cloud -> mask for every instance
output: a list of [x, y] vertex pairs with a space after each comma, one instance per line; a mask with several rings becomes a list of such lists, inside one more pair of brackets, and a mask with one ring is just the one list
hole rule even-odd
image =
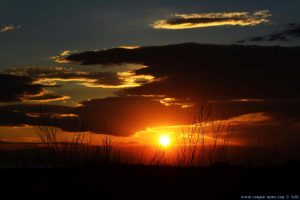
[[[39, 106], [34, 104], [30, 105], [26, 104], [20, 105], [10, 105], [0, 107], [0, 124], [7, 126], [17, 126], [26, 124], [35, 126], [39, 125], [56, 126], [65, 131], [81, 131], [83, 127], [78, 127], [81, 122], [87, 122], [92, 125], [92, 130], [97, 133], [106, 133], [119, 136], [129, 136], [140, 130], [144, 130], [149, 126], [157, 126], [170, 125], [173, 123], [181, 123], [186, 118], [185, 116], [188, 112], [177, 106], [166, 106], [151, 98], [145, 97], [139, 97], [112, 97], [81, 102], [81, 106], [75, 107], [48, 105]], [[51, 116], [50, 120], [41, 121], [39, 116], [44, 113], [43, 110]], [[51, 120], [56, 118], [59, 117], [59, 121]]]
[[120, 48], [131, 49], [135, 49], [140, 47], [141, 46], [133, 45], [122, 45], [117, 47]]
[[51, 86], [56, 86], [58, 82], [77, 82], [81, 85], [88, 87], [111, 88], [118, 88], [137, 87], [143, 84], [151, 82], [155, 77], [148, 75], [136, 75], [133, 71], [117, 72], [105, 72], [85, 71], [75, 70], [71, 68], [59, 67], [27, 67], [25, 68], [18, 68], [7, 70], [6, 73], [17, 75], [27, 76], [31, 77], [35, 79], [34, 83], [39, 84]]
[[75, 125], [70, 125], [70, 119], [74, 120], [74, 116], [67, 116], [59, 120], [60, 124], [56, 123], [52, 120], [43, 120], [37, 116], [41, 116], [41, 114], [47, 114], [51, 117], [48, 119], [54, 119], [53, 116], [61, 114], [74, 114], [72, 107], [56, 105], [48, 105], [42, 106], [39, 104], [14, 104], [12, 105], [0, 106], [0, 125], [5, 126], [22, 126], [26, 125], [35, 126], [61, 126], [61, 124], [67, 124], [65, 125], [71, 127]]
[[[4, 106], [0, 107], [0, 124], [7, 126], [17, 126], [26, 125], [35, 126], [39, 125], [50, 126], [55, 126], [69, 132], [78, 132], [83, 131], [82, 123], [90, 124], [91, 130], [97, 133], [105, 133], [117, 136], [129, 136], [144, 130], [155, 130], [161, 127], [166, 127], [163, 130], [175, 129], [180, 132], [183, 127], [187, 127], [190, 123], [189, 119], [193, 118], [194, 108], [189, 108], [183, 109], [179, 106], [172, 105], [166, 106], [156, 100], [156, 97], [127, 96], [125, 97], [111, 97], [103, 99], [96, 99], [82, 102], [80, 107], [75, 107], [51, 105], [24, 104]], [[234, 130], [234, 139], [238, 138], [241, 141], [246, 141], [251, 138], [257, 138], [263, 133], [262, 138], [278, 137], [282, 137], [282, 134], [297, 133], [299, 131], [300, 111], [299, 101], [242, 102], [226, 101], [212, 103], [213, 117], [209, 120], [227, 119], [231, 124]], [[45, 120], [39, 118], [40, 114], [49, 114], [50, 118]], [[295, 141], [300, 139], [297, 135], [294, 137], [287, 137], [289, 141]], [[226, 114], [224, 116], [223, 110]]]
[[1, 103], [2, 102], [21, 101], [25, 94], [26, 95], [32, 95], [39, 94], [42, 90], [42, 85], [34, 84], [33, 83], [33, 79], [30, 78], [25, 76], [18, 76], [6, 74], [0, 74], [0, 84], [2, 89], [0, 99]]
[[106, 72], [91, 72], [75, 70], [71, 68], [59, 67], [26, 67], [24, 68], [18, 68], [7, 70], [6, 73], [17, 75], [27, 76], [31, 77], [35, 79], [34, 83], [46, 85], [53, 86], [57, 85], [57, 82], [61, 81], [62, 82], [78, 82], [85, 85], [89, 84], [95, 86], [100, 85], [104, 87], [111, 85], [119, 85], [123, 83], [119, 78], [116, 73]]
[[53, 60], [57, 63], [61, 63], [60, 64], [64, 63], [68, 63], [68, 61], [64, 58], [66, 57], [72, 53], [76, 52], [75, 51], [66, 50], [62, 51], [59, 55], [55, 56], [48, 57]]
[[[117, 48], [98, 51], [91, 51], [69, 55], [66, 59], [71, 62], [83, 64], [107, 65], [107, 67], [124, 63], [133, 63], [148, 66], [134, 71], [135, 75], [151, 76], [156, 77], [152, 81], [136, 87], [122, 89], [113, 97], [101, 99], [94, 99], [80, 103], [81, 106], [53, 108], [52, 116], [61, 116], [58, 127], [66, 131], [76, 131], [74, 124], [74, 119], [91, 122], [96, 133], [111, 131], [110, 134], [121, 136], [128, 136], [151, 127], [171, 126], [186, 124], [203, 99], [212, 103], [214, 119], [231, 119], [237, 130], [235, 134], [239, 137], [256, 137], [267, 131], [268, 138], [273, 133], [280, 135], [285, 130], [291, 131], [285, 134], [294, 133], [299, 129], [300, 117], [300, 96], [299, 92], [300, 86], [298, 63], [298, 56], [300, 52], [300, 47], [275, 47], [231, 45], [207, 45], [191, 43], [173, 45], [145, 47], [134, 49]], [[3, 124], [24, 124], [35, 125], [39, 123], [34, 115], [34, 111], [24, 107], [1, 107], [0, 116], [14, 116], [6, 118]], [[56, 112], [62, 112], [62, 116]]]
[[[298, 63], [298, 56], [300, 52], [300, 47], [277, 47], [255, 46], [229, 45], [207, 45], [191, 43], [173, 45], [145, 47], [141, 47], [137, 49], [111, 49], [100, 51], [90, 51], [77, 54], [73, 54], [66, 58], [70, 61], [82, 64], [109, 65], [125, 63], [133, 63], [146, 65], [148, 67], [136, 70], [135, 73], [142, 75], [151, 75], [156, 78], [152, 82], [133, 88], [121, 89], [118, 94], [125, 97], [132, 96], [149, 97], [154, 101], [161, 103], [164, 107], [173, 106], [169, 108], [180, 108], [180, 115], [188, 118], [187, 112], [197, 108], [202, 99], [204, 98], [213, 103], [216, 117], [221, 119], [225, 112], [226, 117], [251, 116], [255, 113], [264, 113], [269, 116], [272, 123], [257, 125], [255, 134], [251, 135], [258, 135], [269, 128], [271, 133], [276, 128], [283, 130], [287, 123], [291, 125], [300, 122], [299, 92], [300, 86]], [[246, 132], [246, 125], [240, 125], [239, 130], [250, 136], [250, 132]], [[181, 108], [181, 105], [191, 105], [194, 107]], [[281, 131], [277, 130], [278, 135]], [[179, 120], [177, 124], [183, 121]], [[251, 130], [255, 130], [252, 126]]]
[[95, 130], [99, 133], [104, 133], [111, 130], [111, 134], [122, 136], [129, 136], [140, 130], [144, 130], [148, 127], [170, 125], [180, 123], [186, 120], [188, 111], [184, 110], [177, 106], [166, 106], [152, 98], [136, 96], [126, 96], [122, 97], [111, 97], [103, 99], [98, 99], [82, 102], [82, 106], [77, 109], [79, 116], [87, 120], [92, 120], [92, 124], [95, 124]]
[[51, 92], [52, 91], [42, 90], [39, 94], [31, 95], [24, 95], [24, 97], [22, 99], [23, 102], [40, 103], [50, 102], [57, 101], [63, 101], [71, 98], [68, 96], [56, 95]]
[[21, 26], [9, 25], [0, 25], [0, 33], [6, 32], [19, 28], [21, 28]]
[[164, 95], [171, 98], [185, 98], [200, 99], [204, 96], [211, 100], [255, 99], [280, 99], [299, 98], [300, 81], [297, 76], [298, 72], [297, 64], [298, 62], [297, 56], [300, 51], [300, 47], [266, 47], [252, 46], [230, 45], [205, 45], [190, 43], [186, 44], [172, 45], [152, 47], [141, 47], [137, 49], [115, 49], [100, 51], [90, 51], [71, 55], [66, 59], [83, 64], [108, 64], [133, 63], [146, 65], [148, 67], [136, 70], [135, 73], [141, 75], [150, 75], [156, 78], [151, 82], [138, 87], [121, 90], [119, 94], [126, 95]]
[[64, 98], [68, 98], [58, 95], [54, 95], [50, 94], [45, 90], [44, 89], [45, 85], [40, 84], [36, 84], [34, 83], [34, 79], [27, 76], [21, 76], [9, 74], [0, 74], [0, 84], [2, 89], [1, 91], [0, 102], [14, 102], [21, 101], [26, 102], [30, 101], [35, 102], [40, 102], [45, 101], [47, 102], [52, 101], [56, 101], [59, 99]]
[[[247, 39], [247, 41], [254, 42], [268, 42], [281, 41], [285, 41], [283, 42], [289, 41], [300, 38], [300, 24], [292, 23], [291, 23], [286, 30], [285, 30], [278, 32], [278, 31], [271, 34], [266, 35], [262, 36], [250, 37], [252, 38]], [[240, 40], [242, 41], [237, 41], [240, 42], [245, 42], [245, 40]]]
[[252, 26], [261, 24], [269, 22], [268, 17], [271, 16], [270, 12], [267, 10], [263, 10], [261, 11], [257, 11], [253, 13], [245, 12], [235, 12], [213, 13], [187, 14], [176, 14], [167, 19], [162, 19], [154, 22], [151, 26], [155, 29], [170, 29], [174, 30], [178, 29], [182, 29], [199, 28], [215, 26], [232, 26], [236, 25], [243, 26]]

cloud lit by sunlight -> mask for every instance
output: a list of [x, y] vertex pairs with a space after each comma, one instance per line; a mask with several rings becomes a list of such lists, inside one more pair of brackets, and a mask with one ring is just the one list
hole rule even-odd
[[24, 102], [31, 103], [45, 103], [57, 101], [64, 101], [70, 99], [70, 97], [68, 96], [54, 95], [52, 91], [47, 90], [43, 89], [40, 93], [31, 95], [32, 94], [26, 94], [22, 97], [22, 101]]
[[65, 50], [64, 51], [59, 54], [60, 55], [48, 57], [53, 60], [57, 63], [61, 63], [60, 64], [64, 63], [68, 63], [69, 61], [65, 59], [65, 58], [71, 54], [71, 53], [75, 53], [73, 52], [75, 51]]
[[175, 106], [180, 106], [182, 108], [188, 108], [193, 106], [193, 103], [185, 101], [181, 101], [181, 100], [174, 98], [167, 97], [160, 99], [159, 102], [164, 105], [166, 106], [177, 105]]
[[122, 84], [116, 85], [100, 84], [93, 80], [86, 81], [80, 84], [85, 86], [88, 87], [110, 88], [124, 88], [137, 87], [142, 85], [143, 84], [148, 83], [153, 81], [155, 77], [151, 75], [136, 75], [135, 72], [129, 71], [125, 72], [118, 72], [117, 75], [122, 82]]
[[133, 46], [127, 45], [121, 45], [123, 46], [118, 46], [118, 48], [129, 49], [136, 49], [140, 47], [141, 46], [137, 46], [131, 45]]
[[1, 33], [6, 32], [19, 28], [21, 28], [21, 26], [9, 25], [0, 25], [0, 31]]
[[199, 28], [215, 26], [226, 26], [224, 25], [232, 26], [236, 25], [243, 26], [252, 26], [260, 24], [269, 22], [268, 17], [271, 16], [270, 12], [267, 10], [260, 10], [262, 11], [257, 11], [253, 13], [247, 12], [234, 12], [212, 13], [188, 14], [175, 14], [168, 18], [155, 21], [151, 26], [155, 29], [182, 29]]
[[[80, 85], [87, 87], [96, 88], [105, 88], [112, 89], [136, 87], [143, 85], [143, 84], [152, 82], [156, 78], [151, 75], [142, 75], [144, 74], [137, 75], [134, 70], [117, 72], [97, 72], [81, 71], [75, 70], [71, 68], [55, 67], [38, 67], [36, 68], [29, 68], [13, 69], [7, 72], [10, 74], [24, 76], [33, 76], [35, 79], [32, 84], [40, 84], [46, 86], [57, 86], [57, 82], [76, 82]], [[140, 66], [139, 69], [147, 67], [145, 66]]]

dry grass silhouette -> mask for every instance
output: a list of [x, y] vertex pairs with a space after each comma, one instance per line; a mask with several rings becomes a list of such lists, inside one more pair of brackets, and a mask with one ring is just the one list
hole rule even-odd
[[[227, 120], [214, 120], [212, 107], [211, 103], [208, 103], [203, 101], [200, 106], [196, 113], [190, 122], [188, 128], [182, 129], [182, 133], [179, 138], [177, 138], [178, 147], [177, 150], [177, 164], [180, 166], [191, 166], [212, 165], [218, 162], [225, 162], [227, 154], [227, 150], [231, 136], [232, 132], [230, 124]], [[210, 138], [210, 141], [207, 141], [207, 138]]]
[[[117, 157], [114, 155], [111, 135], [108, 132], [104, 134], [101, 145], [95, 145], [92, 143], [95, 135], [93, 132], [92, 124], [86, 121], [80, 121], [74, 118], [74, 132], [69, 132], [67, 137], [60, 137], [59, 132], [57, 125], [59, 122], [59, 118], [53, 117], [47, 108], [43, 107], [40, 112], [39, 120], [41, 125], [37, 126], [36, 131], [37, 136], [40, 138], [42, 145], [36, 149], [39, 160], [43, 163], [58, 165], [77, 165], [91, 163], [95, 164], [97, 163], [108, 164], [116, 162]], [[47, 124], [47, 126], [43, 126], [43, 124]]]
[[[177, 138], [177, 143], [173, 157], [175, 161], [170, 162], [167, 154], [165, 148], [160, 145], [155, 146], [149, 160], [145, 158], [145, 152], [146, 146], [131, 151], [118, 148], [114, 143], [113, 138], [109, 130], [104, 134], [100, 145], [93, 144], [94, 136], [92, 123], [85, 121], [74, 120], [74, 132], [68, 133], [69, 137], [61, 138], [59, 134], [58, 124], [60, 119], [54, 118], [46, 107], [41, 110], [39, 119], [41, 124], [36, 129], [36, 133], [43, 144], [35, 149], [39, 163], [57, 166], [65, 166], [88, 165], [94, 166], [99, 165], [115, 164], [120, 165], [124, 164], [129, 165], [150, 165], [154, 166], [175, 165], [183, 167], [202, 166], [210, 166], [232, 162], [234, 160], [228, 150], [231, 147], [229, 143], [232, 135], [232, 128], [228, 120], [219, 120], [215, 119], [211, 103], [203, 101], [191, 119], [187, 127], [182, 128], [181, 134]], [[262, 152], [261, 148], [262, 144], [261, 137], [252, 142], [239, 153], [237, 164], [255, 165], [262, 157]], [[278, 150], [278, 145], [273, 145], [269, 154], [275, 157], [274, 152]], [[42, 125], [47, 123], [47, 127]]]

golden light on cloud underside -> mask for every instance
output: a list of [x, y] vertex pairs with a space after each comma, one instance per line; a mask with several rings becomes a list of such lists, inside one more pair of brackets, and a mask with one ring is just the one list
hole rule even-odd
[[82, 85], [83, 85], [87, 87], [100, 88], [107, 88], [116, 89], [120, 88], [120, 89], [124, 88], [137, 87], [141, 86], [144, 83], [148, 83], [153, 81], [155, 77], [151, 75], [137, 75], [133, 72], [129, 71], [125, 72], [118, 72], [117, 75], [118, 77], [123, 83], [119, 85], [112, 85], [104, 84], [100, 84], [96, 82], [97, 80], [90, 79], [90, 80], [79, 84]]
[[32, 83], [36, 84], [40, 84], [49, 86], [53, 86], [57, 85], [57, 82], [78, 82], [80, 86], [81, 85], [88, 87], [97, 88], [102, 88], [113, 89], [135, 87], [141, 86], [142, 84], [152, 82], [155, 78], [154, 76], [150, 75], [136, 75], [135, 72], [131, 71], [128, 71], [124, 72], [118, 72], [117, 75], [118, 78], [122, 83], [118, 85], [100, 84], [102, 83], [98, 81], [98, 79], [79, 77], [75, 78], [61, 78], [53, 77], [55, 78], [44, 77], [40, 77], [35, 81]]
[[170, 30], [182, 29], [199, 28], [217, 26], [226, 26], [224, 25], [233, 26], [237, 25], [242, 26], [252, 26], [260, 24], [269, 22], [268, 17], [271, 16], [270, 12], [267, 10], [263, 10], [252, 13], [246, 12], [234, 12], [212, 13], [188, 14], [176, 14], [167, 19], [163, 19], [155, 21], [151, 26], [156, 29], [172, 29]]
[[135, 46], [125, 45], [121, 45], [123, 46], [118, 46], [118, 48], [129, 49], [136, 49], [141, 47], [139, 46]]
[[[57, 114], [52, 114], [53, 117], [58, 119], [62, 118], [71, 117], [79, 117], [79, 115], [70, 113], [59, 113]], [[40, 113], [26, 113], [26, 115], [30, 117], [34, 117], [36, 118], [40, 117]]]
[[40, 100], [27, 99], [23, 100], [23, 102], [32, 103], [45, 103], [57, 101], [64, 101], [70, 99], [70, 97], [68, 96], [59, 96], [61, 97], [46, 99], [38, 99]]
[[166, 106], [177, 105], [175, 106], [180, 106], [182, 108], [188, 108], [193, 106], [193, 104], [188, 102], [183, 102], [182, 100], [182, 102], [175, 98], [165, 97], [167, 98], [163, 98], [159, 100], [160, 103]]
[[35, 84], [40, 84], [48, 86], [53, 86], [57, 85], [57, 82], [80, 82], [89, 83], [93, 83], [97, 81], [97, 79], [82, 78], [78, 77], [80, 78], [40, 78], [33, 82]]
[[66, 60], [66, 57], [70, 55], [72, 52], [73, 51], [67, 50], [64, 51], [59, 54], [60, 55], [48, 57], [53, 60], [57, 63], [67, 63], [70, 61]]
[[[36, 94], [25, 94], [22, 99], [22, 102], [29, 103], [45, 103], [57, 101], [64, 101], [70, 99], [70, 97], [68, 96], [51, 96], [52, 95], [53, 92], [48, 90], [43, 89], [40, 93]], [[51, 95], [49, 96], [46, 95]]]

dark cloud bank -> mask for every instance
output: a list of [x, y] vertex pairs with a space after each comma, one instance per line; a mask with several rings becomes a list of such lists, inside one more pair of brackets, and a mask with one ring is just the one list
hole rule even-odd
[[0, 101], [5, 102], [20, 100], [24, 93], [35, 94], [39, 93], [41, 90], [41, 86], [39, 85], [32, 85], [32, 79], [28, 77], [21, 76], [17, 76], [5, 74], [0, 74], [0, 82], [2, 89], [2, 93], [0, 97]]
[[[29, 100], [32, 98], [36, 98], [34, 95], [38, 95], [42, 93], [44, 85], [38, 84], [33, 84], [34, 80], [30, 77], [26, 76], [19, 76], [7, 74], [0, 74], [0, 84], [2, 89], [1, 91], [0, 102], [10, 102], [21, 101], [26, 99]], [[38, 97], [40, 99], [48, 99], [60, 97], [60, 96], [48, 94], [46, 95], [42, 95]]]
[[219, 100], [245, 98], [261, 98], [276, 99], [300, 97], [298, 93], [299, 85], [299, 81], [298, 77], [299, 67], [298, 58], [300, 51], [300, 47], [270, 47], [248, 46], [230, 45], [232, 46], [212, 45], [202, 45], [190, 43], [192, 44], [173, 45], [157, 47], [144, 47], [136, 49], [112, 49], [104, 51], [92, 51], [71, 55], [67, 59], [74, 62], [78, 62], [83, 65], [102, 64], [139, 63], [150, 67], [135, 71], [140, 74], [148, 74], [163, 79], [143, 86], [122, 91], [123, 94], [147, 94], [151, 95], [156, 94], [166, 95], [174, 97], [205, 97], [210, 99]]
[[[212, 102], [216, 118], [228, 118], [251, 113], [263, 113], [271, 118], [268, 122], [245, 125], [237, 128], [241, 136], [244, 131], [244, 137], [262, 134], [267, 135], [277, 134], [289, 139], [286, 134], [293, 135], [292, 141], [299, 141], [300, 119], [300, 108], [299, 104], [300, 94], [299, 63], [300, 47], [272, 47], [229, 45], [206, 45], [190, 43], [176, 45], [145, 47], [134, 49], [124, 49], [118, 48], [100, 51], [91, 51], [70, 55], [67, 59], [72, 62], [76, 62], [85, 65], [92, 65], [97, 64], [106, 65], [126, 63], [133, 63], [142, 64], [149, 67], [136, 70], [136, 74], [146, 74], [156, 76], [155, 82], [145, 84], [139, 87], [121, 90], [117, 97], [113, 97], [82, 102], [82, 106], [74, 108], [68, 107], [53, 108], [53, 113], [60, 112], [75, 114], [79, 117], [69, 117], [61, 118], [59, 127], [70, 132], [74, 129], [71, 125], [75, 118], [92, 121], [94, 130], [99, 133], [103, 133], [108, 125], [112, 128], [112, 134], [126, 136], [143, 129], [153, 126], [180, 124], [186, 123], [194, 108], [182, 108], [176, 105], [166, 106], [159, 102], [159, 95], [180, 99], [196, 104], [204, 98]], [[37, 118], [23, 114], [33, 112], [34, 106], [29, 107], [25, 105], [2, 106], [0, 112], [16, 117], [5, 117], [1, 114], [2, 125], [9, 124], [13, 125], [28, 124], [38, 124]]]

